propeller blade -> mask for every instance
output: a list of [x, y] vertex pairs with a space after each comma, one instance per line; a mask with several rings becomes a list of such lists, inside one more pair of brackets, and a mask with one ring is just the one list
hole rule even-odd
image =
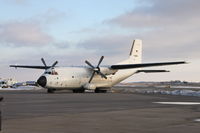
[[91, 67], [91, 68], [95, 69], [95, 68], [91, 63], [86, 60], [85, 63]]
[[96, 71], [93, 71], [91, 78], [90, 76], [89, 84], [91, 82], [94, 76], [95, 72]]
[[53, 63], [51, 67], [55, 67], [58, 62], [59, 61], [55, 61], [54, 64]]
[[104, 56], [101, 56], [100, 60], [99, 61], [97, 66], [95, 67], [88, 61], [86, 59], [85, 63], [90, 66], [93, 70], [93, 72], [89, 80], [89, 84], [91, 82], [95, 74], [96, 73], [100, 75], [102, 77], [106, 79], [107, 79], [106, 75], [105, 75], [100, 71], [100, 67], [99, 67], [104, 58]]
[[45, 61], [42, 57], [41, 60], [45, 67], [47, 67], [47, 66]]
[[99, 70], [98, 74], [102, 76], [103, 78], [107, 79], [106, 75], [105, 75], [101, 72]]
[[103, 57], [102, 55], [98, 63], [97, 67], [99, 67], [99, 66], [103, 60], [104, 59], [104, 55]]

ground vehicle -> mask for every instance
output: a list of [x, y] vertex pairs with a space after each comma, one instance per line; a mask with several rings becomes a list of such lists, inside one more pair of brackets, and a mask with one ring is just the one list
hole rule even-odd
[[3, 88], [7, 88], [11, 87], [12, 89], [13, 84], [18, 83], [16, 81], [11, 78], [7, 79], [0, 80], [0, 87]]

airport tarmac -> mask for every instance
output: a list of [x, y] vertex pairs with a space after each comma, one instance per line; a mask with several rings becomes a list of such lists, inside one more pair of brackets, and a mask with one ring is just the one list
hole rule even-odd
[[200, 123], [198, 120], [200, 117], [200, 105], [184, 105], [164, 104], [154, 103], [157, 102], [200, 102], [200, 97], [184, 96], [177, 96], [154, 94], [144, 94], [122, 93], [77, 93], [57, 92], [53, 94], [47, 94], [45, 90], [31, 90], [25, 91], [21, 90], [15, 91], [4, 91], [0, 91], [1, 96], [3, 96], [5, 100], [1, 103], [2, 117], [2, 133], [76, 133], [147, 133], [173, 133], [177, 132], [188, 133], [199, 133], [200, 129]]

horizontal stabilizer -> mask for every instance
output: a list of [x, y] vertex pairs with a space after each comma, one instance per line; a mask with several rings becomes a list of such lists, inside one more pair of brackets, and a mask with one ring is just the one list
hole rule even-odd
[[158, 66], [173, 65], [184, 64], [187, 62], [183, 61], [178, 61], [180, 62], [168, 62], [154, 63], [149, 63], [135, 64], [125, 64], [113, 65], [112, 64], [111, 69], [129, 69], [138, 68], [149, 67]]
[[135, 73], [145, 72], [143, 73], [154, 73], [167, 72], [171, 72], [167, 70], [139, 70]]

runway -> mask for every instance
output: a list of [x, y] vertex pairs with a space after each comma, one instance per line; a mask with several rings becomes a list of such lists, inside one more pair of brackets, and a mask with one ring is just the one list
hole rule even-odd
[[3, 119], [2, 132], [5, 133], [74, 133], [134, 133], [132, 132], [142, 133], [146, 132], [155, 133], [161, 132], [166, 133], [180, 132], [185, 133], [191, 132], [192, 133], [199, 133], [200, 129], [200, 122], [196, 120], [200, 119], [200, 105], [186, 105], [164, 104], [160, 104], [155, 102], [200, 102], [200, 97], [182, 96], [177, 96], [154, 94], [142, 94], [120, 93], [90, 93], [76, 94], [64, 92], [57, 92], [54, 94], [48, 94], [43, 90], [15, 91], [0, 91], [0, 94], [4, 97], [4, 101], [1, 103], [2, 115]]

